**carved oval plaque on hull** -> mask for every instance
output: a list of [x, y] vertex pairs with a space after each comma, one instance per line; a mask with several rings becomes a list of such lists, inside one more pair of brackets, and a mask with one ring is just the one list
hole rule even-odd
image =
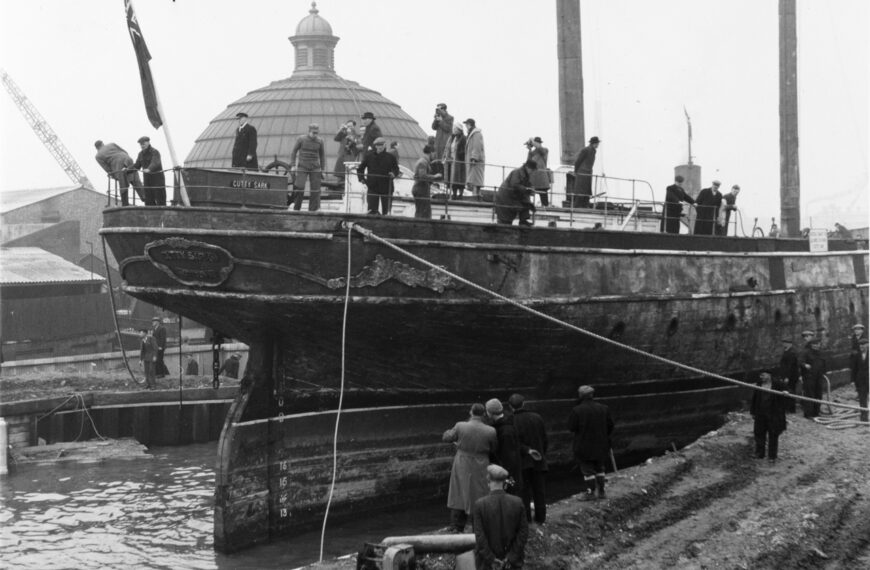
[[145, 247], [145, 253], [152, 264], [180, 283], [191, 286], [217, 287], [227, 280], [234, 267], [234, 261], [230, 252], [218, 246], [202, 242], [194, 241], [183, 238], [168, 238], [148, 243]]

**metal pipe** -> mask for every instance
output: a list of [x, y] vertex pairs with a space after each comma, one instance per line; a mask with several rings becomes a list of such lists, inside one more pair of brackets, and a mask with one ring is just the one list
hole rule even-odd
[[380, 542], [384, 546], [393, 546], [401, 544], [407, 544], [413, 546], [415, 553], [459, 553], [468, 551], [475, 547], [475, 535], [472, 533], [464, 534], [420, 535], [389, 537], [385, 538]]

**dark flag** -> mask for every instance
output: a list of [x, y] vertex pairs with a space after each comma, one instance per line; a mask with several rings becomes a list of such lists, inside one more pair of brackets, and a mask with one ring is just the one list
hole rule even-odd
[[163, 122], [159, 112], [157, 98], [149, 63], [151, 57], [140, 28], [132, 4], [132, 0], [124, 0], [129, 34], [136, 54], [147, 116], [154, 129], [161, 127]]

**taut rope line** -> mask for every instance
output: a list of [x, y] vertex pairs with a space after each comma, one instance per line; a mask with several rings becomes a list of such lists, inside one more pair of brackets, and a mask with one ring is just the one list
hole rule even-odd
[[826, 404], [831, 406], [858, 411], [866, 411], [867, 409], [852, 405], [815, 399], [770, 389], [726, 377], [634, 348], [558, 319], [515, 301], [470, 281], [393, 244], [387, 240], [356, 224], [347, 224], [350, 231], [354, 230], [364, 236], [380, 243], [412, 259], [480, 291], [525, 311], [558, 325], [575, 331], [600, 341], [636, 354], [701, 375], [744, 387], [809, 402]]

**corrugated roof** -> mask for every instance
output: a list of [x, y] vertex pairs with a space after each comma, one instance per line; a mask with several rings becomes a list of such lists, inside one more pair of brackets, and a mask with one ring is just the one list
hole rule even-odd
[[100, 276], [84, 269], [58, 256], [39, 248], [31, 247], [15, 247], [11, 248], [0, 248], [0, 284], [51, 283], [78, 282], [99, 282], [103, 280]]

